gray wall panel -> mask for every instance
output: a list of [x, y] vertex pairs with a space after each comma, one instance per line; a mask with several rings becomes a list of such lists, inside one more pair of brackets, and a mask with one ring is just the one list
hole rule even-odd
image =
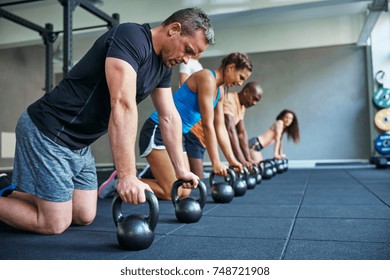
[[[22, 112], [26, 110], [27, 106], [44, 94], [45, 77], [44, 60], [44, 52], [45, 50], [43, 46], [33, 46], [21, 48], [5, 49], [0, 51], [0, 132], [15, 132], [16, 123]], [[9, 167], [14, 163], [12, 158], [0, 158], [0, 167]]]

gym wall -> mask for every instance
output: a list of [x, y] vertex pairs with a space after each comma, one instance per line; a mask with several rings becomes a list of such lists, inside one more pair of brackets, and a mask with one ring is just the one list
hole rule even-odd
[[[261, 102], [247, 111], [245, 122], [249, 136], [258, 135], [270, 126], [279, 112], [286, 107], [295, 111], [298, 117], [301, 133], [301, 142], [297, 145], [286, 141], [284, 149], [290, 159], [297, 160], [317, 160], [368, 159], [370, 154], [369, 127], [365, 49], [350, 45], [312, 48], [295, 50], [258, 53], [248, 53], [254, 64], [254, 71], [249, 80], [256, 80], [262, 85], [265, 94]], [[13, 133], [19, 116], [29, 105], [43, 94], [44, 76], [44, 46], [33, 46], [0, 50], [0, 83], [2, 92], [0, 96], [0, 132]], [[111, 165], [112, 159], [108, 137], [104, 136], [92, 145], [97, 165]], [[149, 97], [139, 105], [139, 130], [154, 108]], [[217, 69], [223, 56], [202, 58], [201, 61], [205, 68]], [[12, 158], [0, 157], [0, 168], [12, 167], [13, 162]], [[178, 85], [178, 68], [174, 68], [172, 84], [175, 90]], [[272, 148], [267, 148], [264, 152], [265, 157], [272, 157]], [[137, 162], [144, 163], [145, 159], [138, 158]], [[135, 155], [139, 155], [137, 142]], [[209, 161], [207, 154], [204, 161]]]
[[0, 50], [0, 142], [0, 168], [7, 169], [13, 166], [14, 133], [17, 122], [22, 112], [26, 110], [27, 106], [44, 94], [45, 74], [45, 70], [44, 57], [45, 49], [43, 45], [36, 46], [4, 49]]

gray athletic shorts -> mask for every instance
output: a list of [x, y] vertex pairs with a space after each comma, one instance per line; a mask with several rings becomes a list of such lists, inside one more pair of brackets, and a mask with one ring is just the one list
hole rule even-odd
[[18, 122], [16, 129], [16, 145], [13, 174], [13, 184], [17, 186], [17, 190], [32, 194], [47, 201], [59, 202], [63, 202], [71, 200], [74, 189], [85, 190], [96, 190], [98, 186], [97, 179], [95, 161], [89, 146], [78, 150], [70, 150], [69, 148], [59, 145], [40, 132], [30, 118], [27, 112], [24, 112]]

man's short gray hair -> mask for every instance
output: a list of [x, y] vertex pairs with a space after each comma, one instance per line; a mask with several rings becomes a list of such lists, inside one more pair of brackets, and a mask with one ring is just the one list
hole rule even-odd
[[190, 36], [194, 34], [196, 30], [200, 29], [204, 30], [204, 34], [209, 45], [214, 45], [215, 43], [214, 32], [213, 27], [211, 21], [209, 17], [202, 9], [195, 7], [191, 8], [188, 8], [177, 11], [174, 13], [163, 22], [162, 25], [165, 26], [175, 22], [179, 22], [182, 27], [182, 35], [186, 35]]

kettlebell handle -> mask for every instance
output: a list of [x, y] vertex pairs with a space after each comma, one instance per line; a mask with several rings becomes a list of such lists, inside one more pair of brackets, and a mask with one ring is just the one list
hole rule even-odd
[[[198, 180], [199, 197], [197, 200], [202, 210], [205, 205], [207, 197], [207, 190], [205, 185], [202, 180]], [[178, 196], [178, 188], [184, 183], [189, 181], [184, 181], [179, 179], [174, 182], [172, 186], [171, 195], [173, 205], [176, 206], [177, 202], [181, 199]]]
[[[234, 182], [236, 178], [235, 173], [232, 169], [228, 168], [227, 170], [228, 176], [229, 177], [227, 181], [226, 179], [225, 181], [230, 182], [230, 181]], [[210, 186], [214, 185], [215, 184], [214, 177], [217, 175], [212, 171], [211, 171], [209, 176], [209, 180]]]
[[[230, 166], [230, 168], [228, 169], [232, 170], [235, 175], [235, 179], [238, 180], [243, 180], [247, 181], [247, 179], [249, 175], [249, 170], [245, 167], [243, 167], [243, 169], [244, 173], [236, 172], [233, 170], [234, 166]], [[244, 175], [244, 179], [243, 177]]]
[[264, 161], [260, 161], [257, 166], [258, 170], [258, 171], [262, 176], [264, 173], [264, 169], [263, 164], [264, 166]]
[[243, 168], [245, 178], [245, 182], [246, 180], [247, 182], [250, 175], [250, 172], [248, 168], [245, 166]]
[[[148, 202], [149, 206], [149, 214], [147, 218], [146, 216], [146, 219], [152, 231], [156, 228], [159, 218], [159, 206], [158, 201], [154, 193], [148, 190], [145, 190], [146, 201]], [[123, 219], [122, 206], [123, 201], [122, 200], [118, 193], [113, 199], [112, 204], [112, 213], [115, 226], [118, 226], [118, 223]]]
[[260, 172], [258, 166], [254, 165], [252, 166], [254, 167], [252, 167], [254, 171], [254, 174], [257, 176], [259, 173]]

